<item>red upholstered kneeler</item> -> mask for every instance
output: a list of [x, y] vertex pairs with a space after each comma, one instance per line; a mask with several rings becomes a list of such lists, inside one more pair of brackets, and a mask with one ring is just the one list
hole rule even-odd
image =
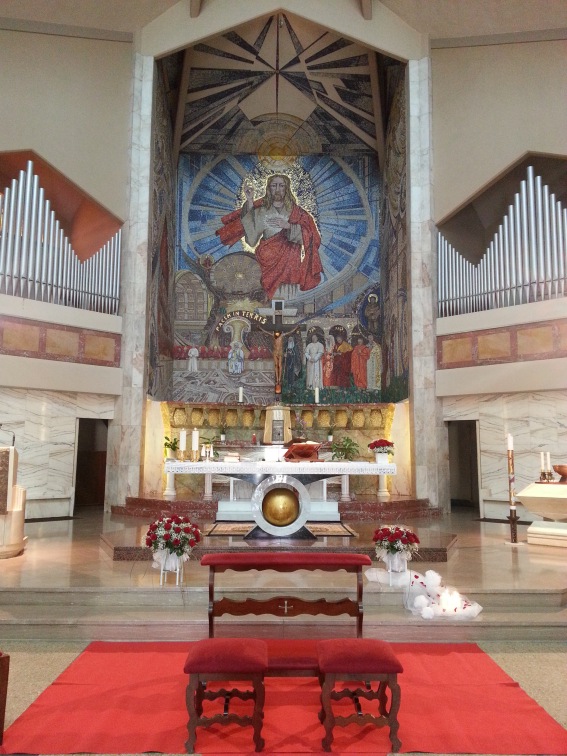
[[[184, 670], [189, 676], [189, 681], [186, 691], [186, 704], [189, 717], [187, 726], [188, 732], [188, 739], [185, 744], [187, 753], [194, 753], [197, 726], [208, 726], [212, 724], [226, 724], [235, 723], [243, 726], [252, 724], [254, 732], [255, 751], [261, 751], [265, 743], [261, 735], [264, 714], [263, 709], [265, 697], [264, 677], [268, 664], [267, 644], [262, 640], [241, 638], [211, 638], [192, 643], [185, 664]], [[236, 698], [254, 700], [254, 708], [252, 716], [241, 716], [233, 713], [219, 714], [208, 717], [203, 716], [203, 701], [221, 698]], [[213, 681], [236, 681], [245, 680], [252, 684], [252, 690], [241, 691], [235, 688], [212, 690], [205, 689], [206, 683]]]
[[[319, 717], [325, 729], [325, 736], [322, 741], [322, 746], [325, 751], [330, 751], [333, 740], [333, 726], [345, 726], [351, 723], [363, 725], [374, 724], [378, 727], [388, 725], [393, 752], [398, 752], [402, 744], [397, 735], [399, 724], [397, 717], [400, 704], [400, 687], [397, 681], [397, 674], [403, 672], [403, 668], [388, 643], [370, 639], [342, 639], [318, 641], [318, 655], [321, 685], [321, 701], [322, 707]], [[352, 699], [356, 709], [355, 713], [348, 716], [334, 716], [331, 700]], [[359, 698], [369, 700], [378, 699], [379, 716], [360, 712]], [[335, 691], [335, 684], [355, 681], [378, 682], [377, 691], [373, 690], [371, 686], [353, 688], [347, 685]], [[388, 689], [390, 694], [390, 704], [388, 709]]]

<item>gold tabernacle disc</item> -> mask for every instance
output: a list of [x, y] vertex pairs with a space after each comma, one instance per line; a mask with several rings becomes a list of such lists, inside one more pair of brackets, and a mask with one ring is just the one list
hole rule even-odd
[[262, 502], [262, 512], [266, 521], [272, 525], [283, 527], [293, 523], [297, 518], [299, 514], [299, 501], [296, 493], [292, 490], [285, 488], [273, 488], [267, 492]]

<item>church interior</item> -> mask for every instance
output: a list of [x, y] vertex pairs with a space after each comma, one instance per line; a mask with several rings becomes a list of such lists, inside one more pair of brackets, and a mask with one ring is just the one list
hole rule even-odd
[[[254, 0], [84, 0], [3, 0], [0, 15], [0, 374], [0, 711], [7, 729], [92, 641], [197, 641], [211, 636], [211, 570], [199, 563], [202, 556], [256, 554], [260, 564], [278, 554], [370, 557], [355, 603], [351, 574], [297, 569], [223, 572], [216, 580], [230, 601], [269, 601], [295, 590], [305, 603], [320, 593], [318, 609], [299, 616], [239, 609], [215, 622], [220, 637], [352, 638], [355, 615], [361, 637], [391, 643], [476, 643], [563, 727], [567, 727], [565, 664], [567, 633], [567, 103], [567, 5], [561, 0]], [[394, 531], [404, 558], [398, 569], [378, 529]], [[352, 616], [333, 615], [328, 604], [348, 600]]]

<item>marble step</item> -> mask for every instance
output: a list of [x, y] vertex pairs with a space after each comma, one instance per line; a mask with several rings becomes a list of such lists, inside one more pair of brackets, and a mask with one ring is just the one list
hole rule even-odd
[[[32, 605], [0, 609], [0, 637], [4, 639], [64, 640], [84, 641], [101, 640], [187, 641], [207, 637], [208, 629], [205, 606], [188, 608], [166, 609], [152, 607], [130, 608], [113, 611], [106, 608], [95, 609], [82, 606], [44, 606], [40, 611]], [[399, 607], [366, 608], [364, 623], [364, 637], [379, 638], [390, 641], [473, 642], [488, 640], [567, 640], [567, 609], [553, 610], [497, 611], [485, 610], [472, 620], [424, 620]], [[267, 616], [260, 618], [218, 619], [216, 623], [217, 636], [272, 637], [354, 637], [354, 624], [351, 618], [275, 618]]]

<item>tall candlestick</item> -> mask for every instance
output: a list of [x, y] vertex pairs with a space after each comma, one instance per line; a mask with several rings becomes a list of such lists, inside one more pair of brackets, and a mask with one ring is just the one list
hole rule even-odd
[[198, 429], [194, 428], [192, 432], [192, 445], [191, 447], [192, 451], [198, 451], [199, 449], [199, 433]]
[[243, 387], [239, 387], [238, 394], [238, 402], [241, 403], [242, 403], [244, 399], [243, 392]]
[[316, 404], [320, 403], [319, 402], [319, 387], [315, 387], [314, 392], [314, 399]]
[[179, 442], [179, 447], [180, 451], [186, 451], [186, 446], [187, 436], [186, 429], [185, 431], [184, 429], [180, 431]]
[[511, 535], [510, 542], [513, 544], [517, 544], [517, 522], [519, 518], [516, 510], [515, 487], [514, 453], [512, 444], [512, 449], [510, 446], [512, 439], [511, 435], [508, 435], [508, 449], [507, 454], [509, 489], [509, 513], [508, 520], [510, 524]]

